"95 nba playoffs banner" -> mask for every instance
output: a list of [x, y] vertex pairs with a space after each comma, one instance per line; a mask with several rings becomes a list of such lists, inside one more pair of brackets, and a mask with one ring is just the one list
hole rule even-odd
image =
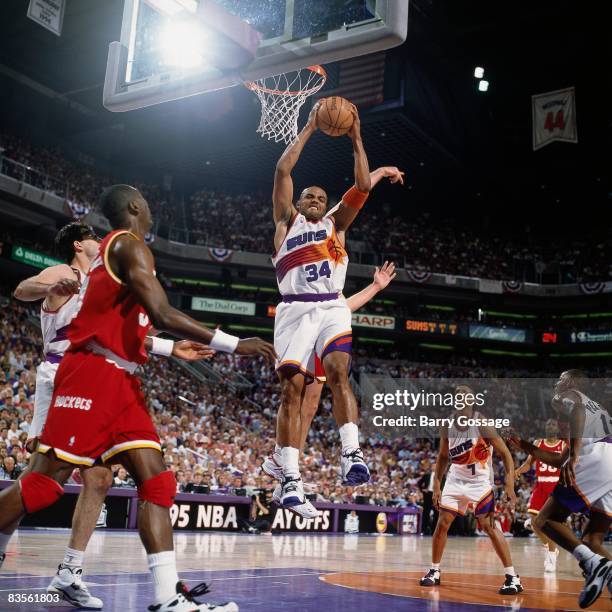
[[551, 142], [558, 141], [574, 143], [578, 143], [577, 132], [575, 94], [575, 88], [562, 89], [532, 96], [533, 144], [533, 149], [537, 150]]
[[65, 0], [30, 0], [28, 8], [27, 16], [31, 19], [58, 36], [61, 36], [65, 7]]

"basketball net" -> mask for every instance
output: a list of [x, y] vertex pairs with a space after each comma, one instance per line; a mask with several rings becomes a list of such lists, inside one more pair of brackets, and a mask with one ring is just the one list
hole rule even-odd
[[306, 99], [320, 90], [327, 80], [327, 74], [321, 66], [315, 65], [296, 71], [245, 82], [245, 86], [256, 94], [261, 104], [262, 110], [261, 119], [257, 132], [268, 139], [288, 144], [297, 138], [299, 112]]

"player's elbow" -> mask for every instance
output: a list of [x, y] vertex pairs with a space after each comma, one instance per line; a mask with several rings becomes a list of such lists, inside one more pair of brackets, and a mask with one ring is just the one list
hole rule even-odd
[[20, 300], [24, 300], [25, 293], [21, 283], [16, 287], [16, 288], [13, 293], [13, 297], [16, 299]]
[[156, 330], [160, 331], [168, 332], [172, 331], [173, 324], [172, 319], [172, 309], [168, 308], [161, 308], [153, 312], [148, 313], [150, 321], [152, 325]]
[[355, 186], [360, 192], [365, 193], [369, 193], [372, 189], [372, 184], [371, 177], [369, 173], [365, 174], [367, 175], [362, 176], [356, 175]]
[[275, 176], [281, 178], [286, 177], [290, 175], [290, 171], [291, 169], [288, 164], [281, 159], [277, 162], [275, 172]]

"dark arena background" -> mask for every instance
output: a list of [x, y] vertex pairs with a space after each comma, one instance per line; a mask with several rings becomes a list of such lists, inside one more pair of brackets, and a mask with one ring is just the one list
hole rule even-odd
[[[0, 610], [474, 611], [578, 610], [586, 573], [601, 555], [600, 595], [589, 610], [612, 611], [612, 143], [609, 20], [606, 3], [573, 0], [503, 3], [480, 0], [4, 0], [0, 2]], [[85, 304], [75, 310], [75, 325], [89, 312], [97, 271], [109, 280], [118, 300], [135, 300], [141, 325], [166, 320], [134, 290], [130, 275], [107, 254], [95, 260], [88, 278], [67, 267], [73, 255], [83, 263], [84, 244], [119, 227], [109, 225], [100, 196], [111, 185], [126, 184], [151, 208], [152, 226], [141, 236], [155, 258], [156, 280], [171, 305], [213, 331], [273, 343], [280, 360], [212, 342], [212, 356], [201, 347], [203, 359], [183, 360], [176, 326], [165, 326], [134, 375], [139, 377], [166, 466], [176, 480], [176, 497], [164, 506], [148, 501], [138, 475], [119, 460], [140, 450], [160, 460], [156, 441], [146, 448], [90, 457], [105, 484], [97, 483], [99, 500], [74, 514], [88, 469], [77, 469], [81, 455], [46, 441], [60, 431], [34, 432], [33, 415], [48, 387], [50, 416], [72, 410], [80, 424], [97, 411], [42, 382], [75, 340], [71, 318], [58, 322], [67, 303]], [[363, 141], [373, 187], [342, 244], [320, 242], [326, 254], [303, 267], [293, 254], [294, 290], [280, 294], [281, 265], [274, 272], [273, 184], [286, 178], [280, 159], [286, 146], [301, 144], [311, 108], [321, 99], [340, 96], [355, 104], [359, 117], [347, 135], [333, 137], [316, 128], [292, 171], [294, 201], [310, 227], [333, 227], [332, 239], [343, 241], [344, 202], [335, 217], [311, 221], [312, 208], [299, 208], [309, 185], [325, 189], [329, 211], [355, 183], [359, 187], [359, 142]], [[325, 312], [326, 288], [340, 266], [347, 280], [332, 297], [366, 296], [353, 311], [351, 329], [324, 339], [316, 325], [291, 333], [295, 346], [311, 346], [307, 355], [318, 353], [328, 385], [313, 379], [305, 361], [281, 361], [277, 313], [305, 307], [304, 321]], [[455, 429], [432, 417], [452, 417], [461, 407], [437, 406], [431, 414], [421, 404], [395, 419], [390, 404], [409, 392], [482, 390], [489, 401], [479, 411], [506, 423]], [[283, 415], [297, 410], [303, 424], [316, 410], [299, 462], [307, 506], [312, 502], [317, 515], [303, 516], [285, 500], [294, 475], [281, 440]], [[346, 425], [333, 417], [352, 389], [359, 411], [359, 442], [370, 481], [356, 486], [346, 472]], [[70, 364], [80, 355], [107, 350], [105, 363], [85, 382], [113, 393], [115, 346], [72, 346]], [[528, 442], [564, 448], [566, 465], [531, 461]], [[173, 527], [174, 554], [166, 543], [145, 551], [138, 536]], [[68, 257], [56, 248], [56, 234], [73, 221], [87, 226], [68, 246]], [[306, 232], [275, 248], [309, 251], [320, 232]], [[160, 582], [178, 574], [191, 593], [161, 597]], [[64, 497], [49, 499], [51, 464], [62, 463]], [[452, 470], [485, 469], [483, 496]], [[558, 493], [575, 466], [574, 497], [583, 504], [564, 506]], [[78, 430], [78, 437], [113, 426], [121, 440], [123, 405], [116, 420]], [[601, 453], [600, 464], [571, 455], [581, 445]], [[476, 444], [461, 466], [455, 436]], [[432, 550], [449, 534], [441, 564], [432, 568]], [[601, 481], [599, 500], [586, 493], [584, 479]], [[303, 384], [297, 404], [291, 404], [286, 386]], [[127, 342], [125, 327], [108, 333], [111, 343]], [[261, 467], [266, 460], [280, 470], [280, 484]], [[586, 414], [584, 430], [574, 430], [574, 414]], [[152, 529], [147, 504], [162, 517]], [[151, 559], [166, 555], [164, 574]], [[548, 508], [568, 509], [552, 521]], [[303, 398], [322, 388], [313, 406]]]

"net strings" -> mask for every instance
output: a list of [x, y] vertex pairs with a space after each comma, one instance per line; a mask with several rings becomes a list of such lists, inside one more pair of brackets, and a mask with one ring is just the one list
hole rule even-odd
[[257, 131], [261, 136], [277, 142], [291, 143], [297, 138], [299, 110], [308, 97], [319, 91], [325, 82], [325, 78], [312, 70], [300, 70], [295, 73], [281, 74], [261, 79], [256, 82], [258, 86], [276, 92], [274, 93], [254, 89], [261, 103], [262, 109], [261, 119]]

